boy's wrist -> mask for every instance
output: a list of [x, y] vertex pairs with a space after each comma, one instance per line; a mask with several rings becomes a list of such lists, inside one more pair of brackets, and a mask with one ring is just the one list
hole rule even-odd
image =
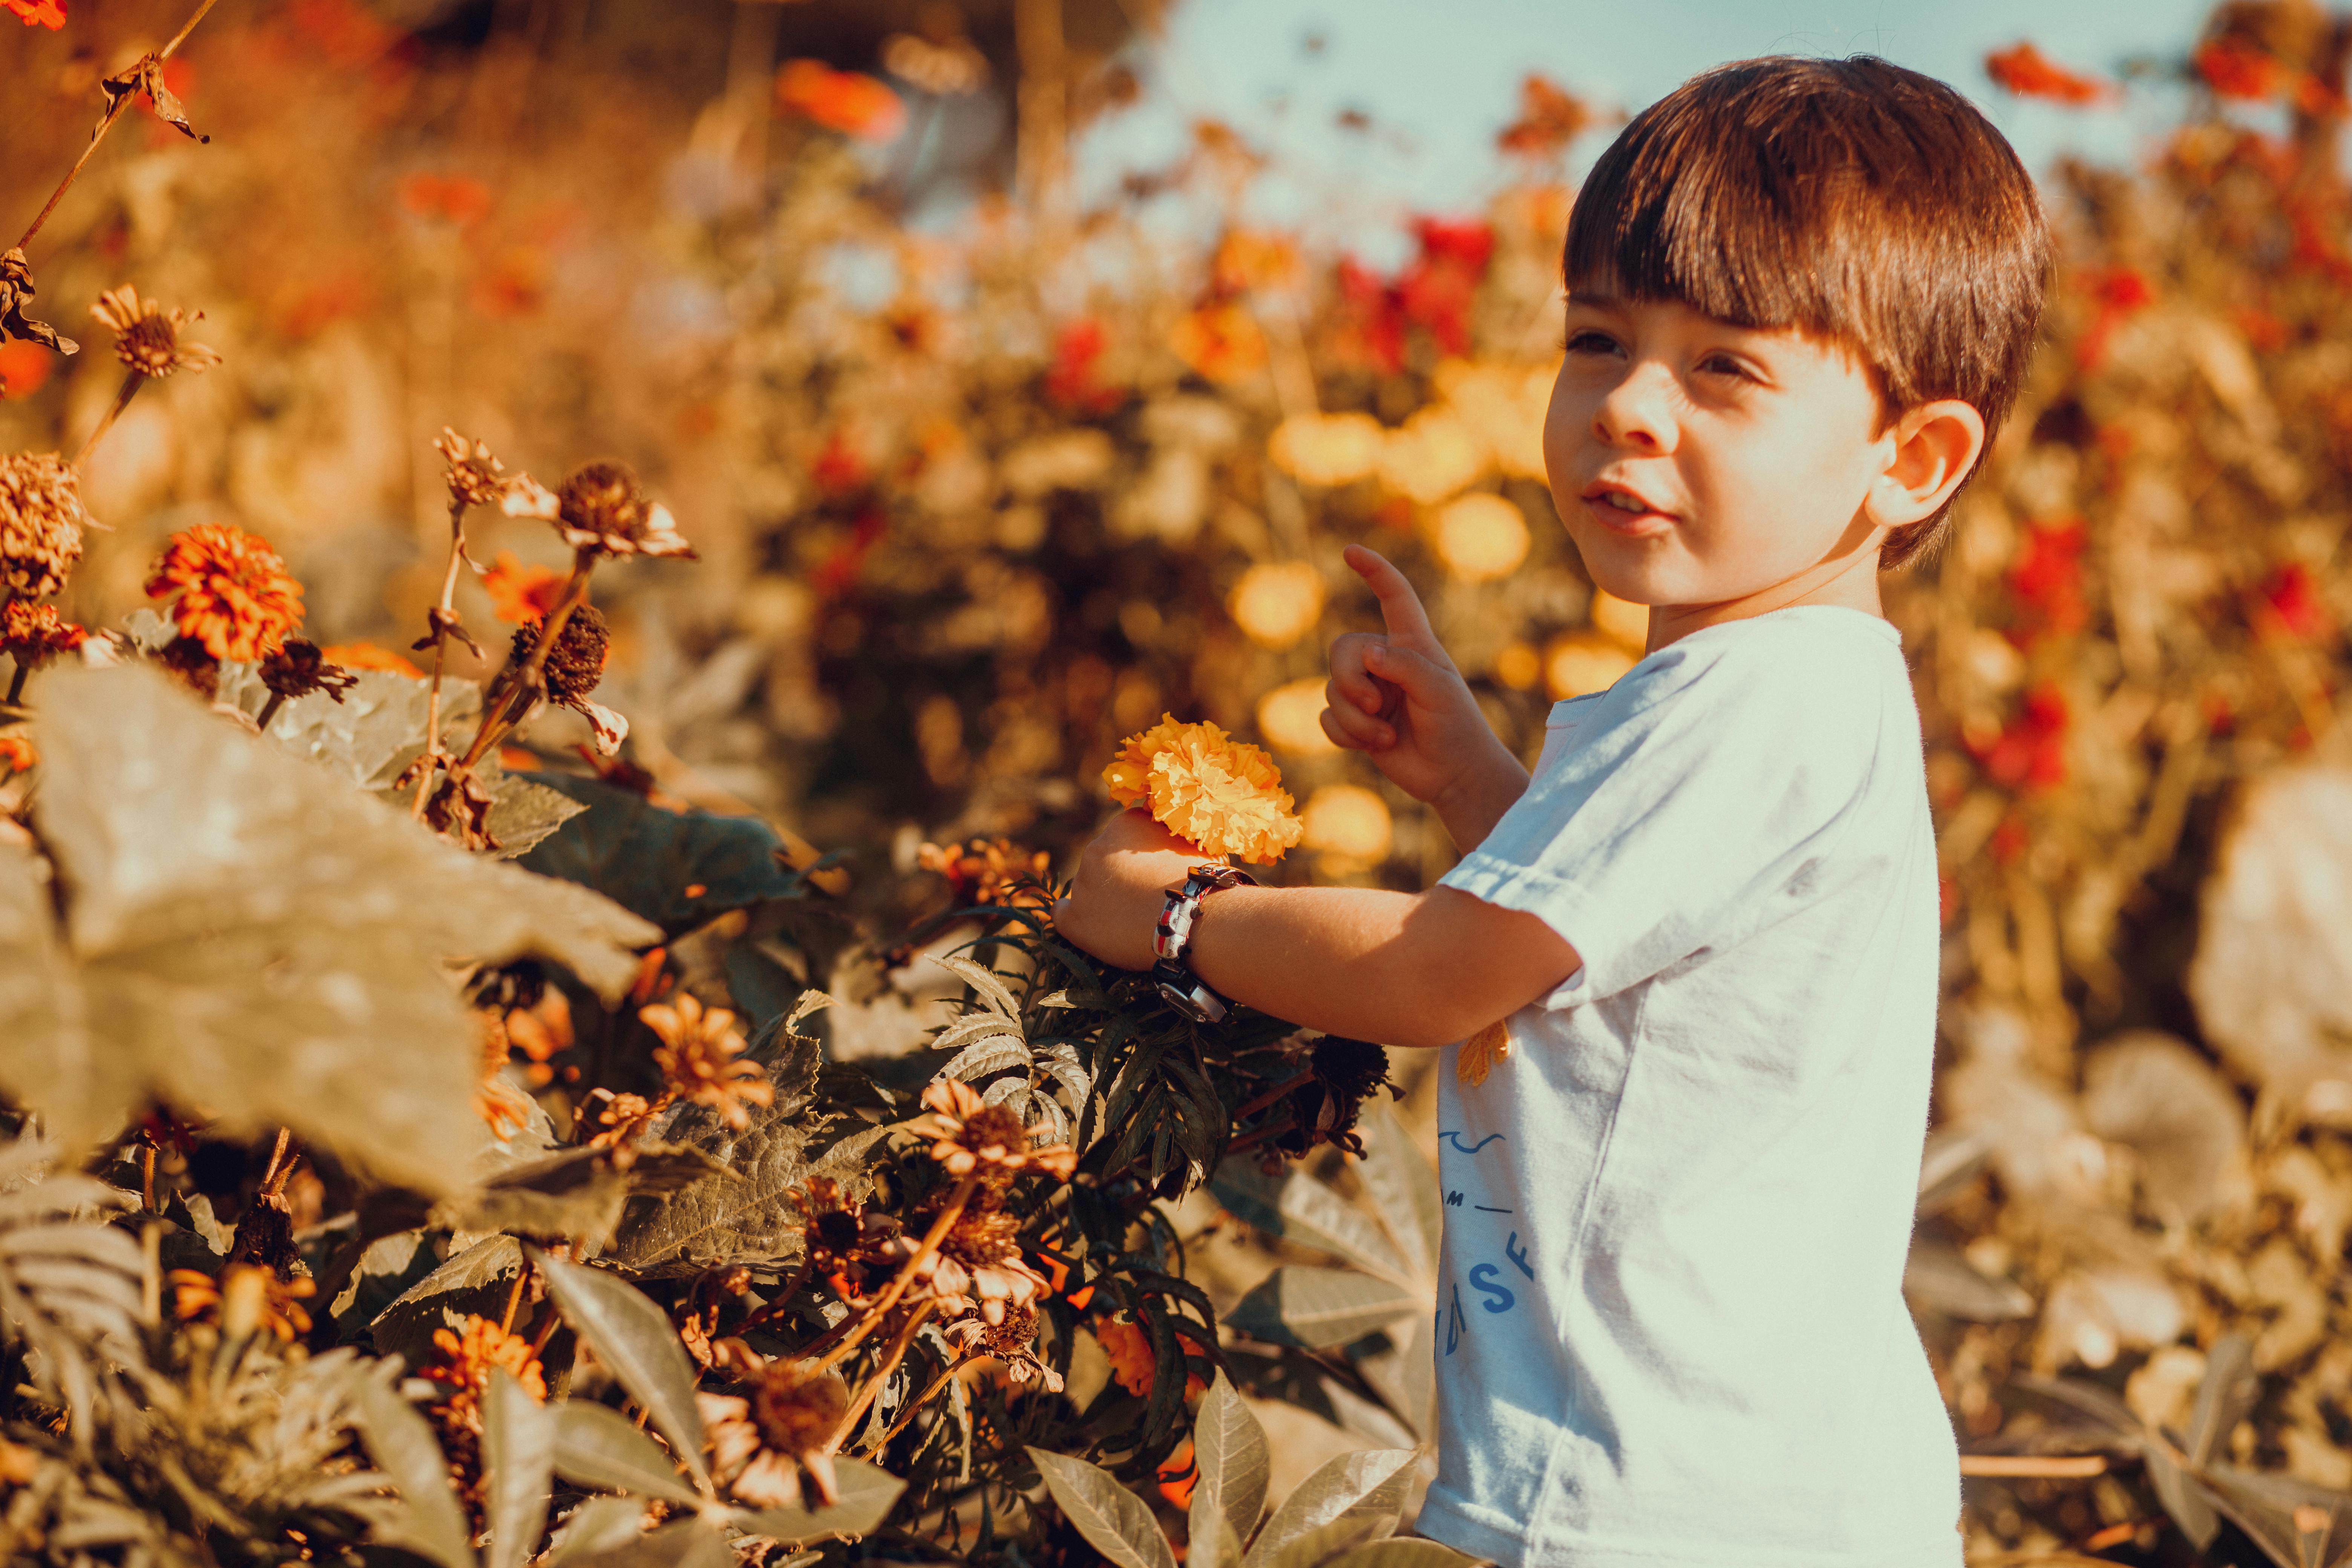
[[1441, 819], [1460, 853], [1466, 854], [1477, 846], [1526, 790], [1529, 775], [1497, 738], [1479, 760], [1465, 767], [1427, 803]]

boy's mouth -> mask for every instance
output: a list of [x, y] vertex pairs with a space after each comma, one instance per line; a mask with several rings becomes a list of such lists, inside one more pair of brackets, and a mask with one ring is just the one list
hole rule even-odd
[[1619, 532], [1646, 534], [1662, 531], [1675, 521], [1674, 514], [1654, 504], [1627, 487], [1612, 483], [1601, 483], [1589, 487], [1581, 495], [1587, 511], [1601, 525]]

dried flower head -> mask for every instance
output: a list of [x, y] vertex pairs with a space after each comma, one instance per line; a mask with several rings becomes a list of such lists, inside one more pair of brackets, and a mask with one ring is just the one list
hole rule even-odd
[[825, 1448], [850, 1404], [847, 1386], [836, 1373], [780, 1358], [761, 1367], [750, 1397], [700, 1394], [696, 1396], [712, 1447], [713, 1469], [737, 1500], [760, 1508], [790, 1508], [803, 1505], [803, 1469], [818, 1503], [829, 1504], [838, 1500], [835, 1468]]
[[205, 700], [212, 701], [217, 697], [221, 663], [203, 643], [193, 637], [183, 636], [174, 638], [155, 656], [159, 663]]
[[1355, 1130], [1362, 1103], [1381, 1086], [1389, 1084], [1387, 1051], [1381, 1045], [1328, 1034], [1316, 1040], [1308, 1058], [1309, 1081], [1293, 1091], [1289, 1098], [1294, 1124], [1290, 1131], [1274, 1142], [1293, 1153], [1303, 1154], [1317, 1143], [1328, 1142], [1360, 1157], [1364, 1149]]
[[11, 656], [19, 667], [31, 669], [42, 668], [61, 654], [77, 650], [89, 639], [83, 627], [63, 620], [54, 605], [37, 604], [16, 598], [0, 603], [0, 652]]
[[[814, 1177], [788, 1195], [790, 1204], [802, 1216], [802, 1233], [811, 1273], [829, 1280], [848, 1271], [887, 1262], [891, 1244], [903, 1233], [898, 1219], [886, 1214], [868, 1211], [833, 1178]], [[842, 1295], [859, 1295], [854, 1281], [844, 1278], [835, 1288]]]
[[597, 1123], [604, 1129], [589, 1139], [590, 1147], [616, 1148], [634, 1141], [650, 1123], [654, 1116], [671, 1102], [672, 1097], [667, 1095], [657, 1103], [633, 1093], [615, 1093], [608, 1089], [601, 1089], [591, 1091], [590, 1100], [603, 1099], [606, 1102], [597, 1116]]
[[499, 462], [484, 441], [470, 440], [446, 426], [432, 445], [446, 462], [446, 480], [453, 501], [461, 506], [488, 506], [504, 499], [509, 483]]
[[1035, 1378], [1049, 1392], [1062, 1392], [1065, 1380], [1037, 1355], [1034, 1345], [1041, 1320], [1034, 1307], [1024, 1306], [1004, 1310], [995, 1321], [978, 1312], [970, 1312], [945, 1324], [941, 1331], [961, 1354], [988, 1354], [1002, 1363], [1007, 1381], [1017, 1386]]
[[79, 343], [59, 334], [52, 325], [29, 318], [25, 312], [25, 305], [37, 292], [27, 259], [22, 248], [12, 248], [0, 256], [0, 341], [13, 339], [34, 342], [68, 355], [79, 353]]
[[420, 1369], [419, 1375], [448, 1391], [435, 1401], [445, 1424], [479, 1436], [482, 1430], [480, 1403], [493, 1371], [502, 1370], [515, 1378], [533, 1399], [544, 1403], [548, 1392], [541, 1364], [528, 1338], [503, 1328], [498, 1321], [470, 1314], [457, 1332], [446, 1327], [436, 1330], [432, 1340], [439, 1353], [436, 1359]]
[[501, 551], [491, 567], [482, 575], [481, 585], [490, 596], [497, 617], [510, 624], [522, 625], [541, 621], [551, 611], [562, 595], [566, 580], [564, 574], [545, 566], [523, 563], [510, 552]]
[[231, 524], [205, 523], [173, 536], [145, 586], [149, 597], [178, 596], [171, 613], [182, 636], [198, 643], [215, 659], [256, 660], [277, 648], [303, 620], [302, 591], [266, 541]]
[[169, 1271], [165, 1280], [174, 1289], [174, 1315], [181, 1322], [200, 1321], [226, 1328], [229, 1332], [265, 1331], [285, 1342], [310, 1332], [312, 1320], [299, 1303], [315, 1294], [314, 1280], [304, 1275], [282, 1282], [269, 1268], [232, 1263], [217, 1278], [186, 1268]]
[[1128, 740], [1102, 774], [1115, 802], [1125, 806], [1146, 806], [1156, 820], [1210, 856], [1234, 855], [1257, 863], [1272, 863], [1299, 841], [1305, 828], [1289, 794], [1280, 788], [1280, 772], [1263, 749], [1235, 741], [1213, 723], [1183, 724], [1165, 714], [1160, 724]]
[[735, 1014], [724, 1009], [705, 1010], [697, 998], [680, 989], [671, 1001], [641, 1006], [638, 1016], [663, 1041], [653, 1058], [673, 1094], [715, 1110], [730, 1127], [740, 1130], [749, 1125], [749, 1106], [772, 1104], [773, 1093], [762, 1065], [740, 1059], [747, 1042], [735, 1026]]
[[21, 453], [0, 457], [0, 589], [23, 598], [45, 598], [58, 593], [82, 553], [84, 514], [75, 470], [59, 455]]
[[221, 355], [204, 344], [180, 342], [179, 334], [190, 319], [178, 308], [167, 309], [152, 298], [142, 299], [131, 284], [104, 292], [91, 308], [92, 317], [117, 332], [116, 357], [135, 374], [150, 378], [162, 378], [183, 367], [200, 372], [221, 362]]
[[[929, 1278], [932, 1289], [947, 1305], [961, 1310], [978, 1310], [987, 1323], [1000, 1323], [1008, 1309], [1022, 1310], [1050, 1290], [1050, 1282], [1022, 1258], [1018, 1239], [1020, 1222], [1013, 1215], [993, 1208], [977, 1208], [963, 1213], [942, 1237]], [[925, 1216], [920, 1228], [928, 1231], [932, 1216]]]
[[1023, 1171], [1035, 1171], [1067, 1180], [1075, 1167], [1076, 1151], [1065, 1145], [1031, 1149], [1026, 1130], [1018, 1116], [1001, 1106], [987, 1106], [977, 1092], [959, 1080], [941, 1079], [928, 1086], [921, 1100], [932, 1111], [908, 1123], [909, 1131], [933, 1141], [929, 1153], [954, 1176], [979, 1174], [1003, 1181]]
[[[575, 606], [558, 635], [542, 668], [550, 699], [562, 705], [577, 707], [600, 683], [610, 642], [606, 621], [593, 606], [584, 603]], [[519, 667], [528, 662], [537, 649], [542, 621], [535, 620], [514, 632], [510, 658]]]
[[605, 555], [692, 556], [696, 553], [677, 531], [668, 510], [646, 499], [632, 470], [619, 463], [602, 461], [585, 464], [566, 479], [559, 490], [551, 493], [524, 476], [512, 483], [502, 507], [508, 515], [534, 517], [553, 523], [565, 543], [574, 549]]
[[344, 701], [344, 693], [357, 684], [356, 677], [327, 660], [320, 646], [301, 637], [288, 637], [278, 648], [264, 656], [257, 669], [262, 683], [275, 695], [289, 700], [324, 690], [338, 705]]

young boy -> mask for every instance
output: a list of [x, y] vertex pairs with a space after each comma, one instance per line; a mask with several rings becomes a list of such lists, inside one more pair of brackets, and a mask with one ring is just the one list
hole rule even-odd
[[[1597, 585], [1650, 608], [1647, 657], [1607, 691], [1558, 704], [1532, 781], [1488, 729], [1402, 575], [1369, 550], [1349, 554], [1382, 605], [1385, 636], [1348, 635], [1334, 647], [1325, 729], [1438, 812], [1465, 858], [1429, 892], [1238, 887], [1193, 894], [1188, 963], [1208, 989], [1290, 1021], [1403, 1047], [1442, 1047], [1507, 1017], [1510, 1054], [1475, 1086], [1443, 1069], [1440, 1132], [1446, 1221], [1438, 1319], [1439, 1471], [1418, 1527], [1434, 1539], [1508, 1564], [1948, 1568], [1960, 1562], [1956, 1443], [1900, 1291], [1929, 1096], [1937, 986], [1938, 893], [1918, 722], [1897, 632], [1882, 616], [1877, 574], [1928, 548], [2011, 403], [2032, 350], [2049, 251], [2032, 183], [2001, 137], [1952, 89], [1877, 59], [1766, 58], [1701, 75], [1634, 119], [1595, 166], [1576, 204], [1566, 245], [1566, 347], [1544, 437], [1552, 496]], [[1141, 813], [1124, 813], [1087, 848], [1059, 920], [1062, 933], [1114, 964], [1150, 966], [1155, 922], [1197, 858]]]

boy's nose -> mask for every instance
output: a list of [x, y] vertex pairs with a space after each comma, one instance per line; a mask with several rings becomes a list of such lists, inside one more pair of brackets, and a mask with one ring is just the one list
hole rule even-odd
[[1662, 452], [1673, 449], [1678, 430], [1671, 409], [1670, 379], [1663, 370], [1636, 366], [1603, 397], [1593, 420], [1593, 435], [1605, 444]]

